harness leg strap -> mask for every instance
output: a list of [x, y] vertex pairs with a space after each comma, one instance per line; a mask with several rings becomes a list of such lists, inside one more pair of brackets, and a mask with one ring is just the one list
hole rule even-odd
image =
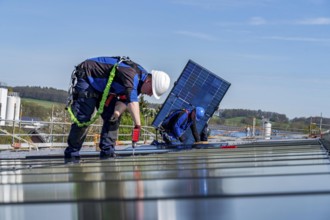
[[107, 107], [108, 107], [110, 103], [115, 96], [114, 94], [110, 94], [106, 100], [104, 106]]

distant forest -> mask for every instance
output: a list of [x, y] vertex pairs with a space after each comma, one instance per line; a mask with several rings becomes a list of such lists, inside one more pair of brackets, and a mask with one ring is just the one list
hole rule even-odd
[[[270, 112], [259, 110], [235, 109], [225, 109], [221, 111], [220, 112], [220, 117], [226, 118], [243, 117], [252, 118], [254, 117], [258, 119], [263, 119], [261, 118], [269, 119], [269, 121], [273, 122], [284, 123], [288, 123], [303, 122], [306, 124], [315, 123], [319, 123], [321, 119], [321, 117], [320, 116], [314, 117], [297, 117], [290, 120], [289, 119], [285, 114], [281, 114], [273, 112]], [[330, 119], [328, 118], [322, 118], [322, 123], [326, 124], [330, 124]]]
[[[317, 123], [317, 124], [321, 121], [321, 117], [304, 117], [296, 118], [289, 120], [285, 114], [281, 114], [273, 112], [268, 112], [260, 110], [234, 109], [221, 109], [219, 117], [223, 119], [242, 117], [242, 124], [251, 124], [253, 118], [259, 119], [266, 118], [272, 122], [281, 123], [288, 123], [292, 124], [299, 123], [307, 125], [311, 123]], [[27, 98], [36, 99], [54, 102], [61, 103], [65, 104], [67, 99], [68, 94], [67, 91], [47, 87], [25, 86], [15, 87], [9, 88], [9, 92], [10, 91], [18, 92], [22, 98]], [[161, 104], [148, 103], [149, 107], [157, 109], [160, 108]], [[330, 118], [322, 118], [322, 123], [325, 125], [330, 125]]]
[[53, 88], [49, 87], [38, 87], [34, 86], [30, 87], [31, 86], [27, 86], [23, 87], [12, 87], [13, 92], [18, 92], [21, 98], [27, 98], [36, 99], [60, 103], [66, 103], [67, 98], [68, 96], [68, 92], [66, 91]]

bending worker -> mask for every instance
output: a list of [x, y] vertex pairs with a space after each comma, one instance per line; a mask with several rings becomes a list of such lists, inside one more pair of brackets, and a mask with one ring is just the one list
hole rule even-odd
[[171, 144], [176, 141], [179, 140], [180, 142], [184, 142], [184, 134], [186, 130], [190, 127], [196, 143], [200, 141], [200, 136], [197, 130], [196, 123], [196, 121], [198, 121], [204, 117], [205, 112], [204, 108], [200, 107], [197, 107], [192, 110], [186, 109], [184, 109], [176, 110], [169, 114], [162, 123], [160, 131], [161, 131], [163, 139], [164, 140], [166, 144]]
[[[141, 94], [152, 95], [157, 99], [168, 90], [170, 83], [170, 78], [165, 72], [153, 70], [150, 74], [141, 66], [131, 60], [127, 57], [97, 57], [85, 60], [76, 67], [72, 75], [72, 99], [69, 111], [74, 122], [71, 127], [67, 142], [68, 146], [65, 150], [64, 155], [66, 159], [80, 159], [79, 152], [86, 137], [87, 133], [87, 129], [95, 109], [104, 109], [100, 113], [103, 120], [102, 130], [100, 136], [100, 158], [105, 159], [110, 157], [114, 157], [115, 145], [121, 117], [121, 114], [128, 108], [135, 126], [133, 130], [132, 137], [133, 146], [138, 141], [141, 127], [139, 103], [137, 98]], [[110, 91], [106, 95], [104, 91]]]

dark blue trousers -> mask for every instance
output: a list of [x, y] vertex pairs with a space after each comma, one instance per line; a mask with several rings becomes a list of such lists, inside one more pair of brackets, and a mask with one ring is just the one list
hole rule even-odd
[[[96, 90], [88, 83], [87, 79], [79, 78], [75, 87], [74, 98], [73, 102], [71, 106], [72, 110], [76, 117], [80, 122], [86, 122], [90, 120], [95, 110], [99, 108], [100, 102], [103, 94]], [[112, 116], [117, 99], [113, 98], [108, 106], [105, 106], [102, 114], [101, 115], [103, 122], [102, 130], [100, 136], [100, 142], [99, 146], [101, 150], [107, 153], [114, 153], [114, 148], [117, 137], [120, 121], [120, 117], [119, 120], [114, 122], [109, 120]], [[70, 154], [75, 152], [79, 152], [86, 137], [88, 131], [88, 127], [79, 127], [74, 123], [73, 123], [67, 140], [68, 146], [65, 151], [65, 154]], [[99, 97], [92, 95], [90, 94], [99, 94]]]

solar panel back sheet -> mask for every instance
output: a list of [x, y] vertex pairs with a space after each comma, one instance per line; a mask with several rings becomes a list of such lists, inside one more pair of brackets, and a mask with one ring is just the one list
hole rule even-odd
[[[200, 133], [209, 119], [218, 108], [219, 105], [229, 88], [231, 84], [225, 80], [191, 60], [189, 60], [178, 79], [175, 83], [171, 91], [154, 120], [152, 124], [155, 128], [158, 128], [169, 113], [173, 110], [186, 108], [192, 109], [198, 106], [205, 108], [205, 117], [197, 123], [197, 131]], [[190, 144], [194, 143], [194, 138], [189, 128], [185, 133], [185, 144]]]

